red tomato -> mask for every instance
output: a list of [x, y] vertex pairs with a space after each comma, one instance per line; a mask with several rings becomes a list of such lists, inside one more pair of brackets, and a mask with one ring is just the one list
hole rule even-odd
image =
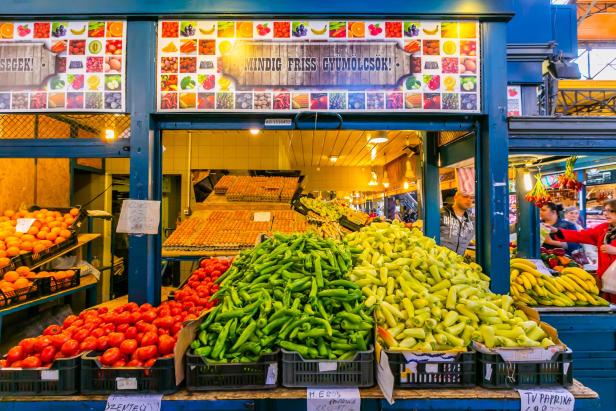
[[67, 316], [63, 323], [63, 328], [65, 328], [65, 329], [72, 325], [75, 321], [79, 319], [79, 317], [75, 315], [70, 315], [68, 316]]
[[36, 341], [34, 345], [34, 352], [40, 353], [44, 348], [50, 345], [52, 345], [52, 341], [51, 337], [47, 336], [41, 336], [36, 339]]
[[144, 333], [143, 337], [140, 341], [140, 346], [144, 347], [145, 346], [153, 345], [157, 345], [159, 341], [159, 338], [158, 334], [151, 332], [147, 332], [145, 333]]
[[144, 362], [152, 358], [156, 357], [158, 353], [157, 346], [151, 345], [149, 346], [141, 347], [136, 350], [135, 352], [137, 359]]
[[138, 346], [138, 344], [136, 340], [132, 339], [125, 339], [121, 344], [119, 348], [122, 353], [129, 356], [134, 353]]
[[179, 315], [182, 311], [182, 309], [178, 307], [175, 307], [170, 310], [171, 316], [175, 317], [175, 316]]
[[104, 365], [112, 365], [118, 361], [122, 359], [122, 354], [119, 348], [115, 347], [114, 347], [107, 349], [100, 357], [100, 362]]
[[154, 307], [151, 304], [147, 303], [143, 304], [139, 307], [139, 311], [142, 313], [150, 310]]
[[22, 347], [18, 345], [19, 346], [12, 347], [8, 352], [6, 357], [8, 362], [11, 363], [22, 360], [24, 357], [24, 352]]
[[[78, 330], [78, 327], [71, 325], [65, 329], [63, 334], [65, 334], [69, 336], [73, 336], [71, 335]], [[51, 337], [53, 337], [52, 335]]]
[[52, 344], [55, 348], [59, 350], [65, 342], [69, 340], [70, 338], [68, 335], [64, 334], [58, 334], [50, 337], [52, 342]]
[[24, 355], [28, 355], [34, 351], [34, 347], [36, 340], [35, 338], [27, 338], [22, 340], [19, 344], [22, 348]]
[[184, 319], [184, 321], [190, 321], [194, 320], [198, 318], [195, 314], [188, 314]]
[[141, 361], [134, 359], [132, 360], [130, 360], [126, 365], [126, 366], [131, 367], [143, 367], [144, 365]]
[[176, 341], [173, 337], [166, 335], [161, 335], [159, 338], [158, 346], [157, 347], [160, 354], [160, 355], [164, 355], [168, 354], [173, 353]]
[[121, 343], [125, 340], [125, 336], [124, 333], [120, 332], [115, 332], [108, 334], [109, 344], [112, 347], [119, 347]]
[[72, 337], [75, 340], [79, 342], [83, 341], [85, 338], [89, 336], [89, 332], [87, 329], [83, 328], [75, 332]]
[[80, 347], [80, 351], [88, 351], [97, 350], [98, 340], [96, 337], [92, 336], [88, 336], [81, 342]]
[[116, 324], [127, 324], [129, 323], [131, 319], [131, 315], [129, 312], [125, 311], [124, 311], [117, 316], [116, 320]]
[[158, 328], [158, 333], [159, 337], [161, 335], [169, 335], [169, 330], [161, 328], [159, 330]]
[[145, 362], [144, 366], [150, 368], [156, 363], [156, 359], [155, 358], [151, 358]]
[[125, 337], [128, 339], [135, 339], [138, 333], [138, 331], [136, 327], [132, 327], [132, 325], [130, 328], [129, 326], [125, 332]]
[[76, 355], [78, 354], [79, 346], [79, 342], [73, 339], [70, 339], [64, 343], [61, 348], [61, 351], [63, 355], [67, 357], [71, 357]]
[[129, 324], [134, 324], [141, 320], [142, 315], [143, 314], [137, 311], [136, 311], [131, 313], [130, 314]]
[[79, 320], [74, 321], [71, 325], [78, 328], [84, 325], [85, 322], [81, 319], [77, 319]]
[[108, 308], [106, 307], [102, 307], [97, 310], [97, 311], [99, 315], [108, 313]]
[[35, 356], [29, 356], [27, 357], [21, 361], [21, 367], [24, 368], [36, 368], [41, 367], [41, 360], [39, 357]]
[[99, 351], [104, 351], [109, 348], [109, 340], [108, 336], [102, 336], [97, 339], [97, 343], [96, 350]]
[[53, 346], [48, 346], [43, 349], [40, 355], [40, 358], [43, 364], [49, 364], [53, 362], [55, 358], [57, 351], [55, 347]]
[[158, 327], [166, 329], [170, 329], [174, 325], [174, 321], [173, 317], [169, 316], [165, 316], [156, 320], [159, 321], [157, 325], [155, 320], [154, 324]]
[[155, 310], [150, 310], [142, 313], [142, 315], [141, 319], [147, 323], [151, 323], [155, 320], [156, 320], [158, 316]]
[[0, 368], [2, 368], [7, 367], [8, 361], [4, 359], [0, 359]]
[[171, 334], [175, 335], [176, 334], [181, 330], [183, 325], [182, 322], [176, 322], [178, 323], [174, 323], [170, 331], [170, 335]]
[[139, 305], [134, 302], [130, 302], [125, 305], [125, 310], [129, 312], [134, 312], [139, 310]]
[[58, 334], [62, 332], [62, 327], [58, 325], [50, 325], [43, 331], [43, 335], [54, 335]]
[[103, 328], [96, 328], [90, 332], [90, 336], [97, 338], [107, 334]]
[[102, 328], [105, 330], [105, 334], [109, 334], [110, 333], [116, 331], [116, 328], [114, 324], [110, 323], [107, 323], [109, 324], [105, 324]]
[[116, 331], [119, 332], [123, 333], [127, 330], [130, 325], [127, 323], [121, 323], [116, 326]]
[[127, 365], [125, 360], [123, 359], [121, 359], [112, 364], [113, 367], [118, 368], [125, 367]]

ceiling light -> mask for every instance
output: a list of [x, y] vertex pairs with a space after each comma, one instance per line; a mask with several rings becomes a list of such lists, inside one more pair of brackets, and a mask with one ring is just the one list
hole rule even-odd
[[370, 186], [378, 186], [377, 175], [375, 171], [371, 171], [371, 179], [368, 184]]
[[374, 161], [376, 159], [377, 155], [377, 147], [375, 146], [373, 146], [371, 150], [371, 160]]
[[377, 144], [384, 143], [388, 142], [389, 140], [387, 136], [387, 132], [385, 131], [379, 131], [377, 135], [378, 136], [372, 137], [368, 136], [368, 142], [373, 144]]
[[388, 188], [390, 184], [388, 177], [387, 171], [384, 171], [383, 186], [386, 188]]
[[338, 160], [338, 156], [333, 155], [332, 154], [329, 158], [330, 161], [334, 163]]
[[256, 128], [250, 128], [249, 131], [252, 135], [258, 135], [260, 133], [260, 129]]
[[403, 186], [403, 187], [405, 190], [409, 189], [409, 183], [408, 181], [404, 181]]
[[114, 140], [115, 138], [115, 131], [112, 129], [106, 129], [105, 132], [105, 139], [108, 140]]

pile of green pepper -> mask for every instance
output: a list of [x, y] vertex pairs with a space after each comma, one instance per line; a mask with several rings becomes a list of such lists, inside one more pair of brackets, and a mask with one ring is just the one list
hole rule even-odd
[[347, 274], [353, 264], [353, 253], [346, 243], [317, 237], [313, 234], [282, 235], [276, 234], [253, 249], [240, 254], [230, 269], [217, 280], [220, 285], [219, 291], [210, 298], [221, 301], [200, 325], [197, 337], [191, 346], [195, 354], [203, 357], [210, 362], [255, 362], [264, 354], [270, 353], [279, 348], [297, 352], [308, 359], [352, 359], [357, 351], [366, 350], [372, 338], [373, 321], [370, 309], [365, 306], [363, 294], [358, 285], [347, 279]]

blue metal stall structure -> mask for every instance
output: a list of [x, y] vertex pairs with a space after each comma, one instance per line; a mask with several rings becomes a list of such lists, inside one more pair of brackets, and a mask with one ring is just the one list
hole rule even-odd
[[[156, 21], [161, 16], [174, 16], [208, 18], [223, 17], [238, 19], [265, 16], [319, 18], [345, 17], [479, 19], [481, 23], [483, 48], [482, 111], [480, 115], [466, 116], [427, 114], [417, 115], [343, 115], [343, 127], [347, 129], [415, 129], [429, 131], [423, 162], [425, 222], [426, 234], [438, 237], [439, 218], [438, 177], [438, 157], [452, 163], [456, 160], [476, 156], [479, 261], [491, 275], [493, 291], [505, 293], [509, 290], [508, 192], [507, 164], [509, 144], [506, 116], [507, 70], [521, 79], [513, 83], [539, 84], [537, 66], [554, 51], [549, 42], [554, 39], [552, 14], [548, 0], [511, 2], [507, 0], [456, 1], [385, 0], [377, 3], [365, 0], [326, 2], [312, 0], [304, 2], [240, 0], [223, 2], [214, 0], [194, 1], [161, 0], [152, 3], [135, 0], [82, 1], [4, 0], [0, 19], [69, 18], [111, 17], [127, 19], [127, 105], [131, 120], [130, 141], [120, 140], [111, 144], [92, 139], [76, 139], [30, 140], [0, 140], [0, 157], [131, 157], [131, 199], [161, 200], [161, 135], [163, 130], [180, 129], [245, 129], [263, 125], [264, 115], [156, 114], [155, 105]], [[131, 236], [129, 244], [129, 296], [132, 301], [156, 303], [160, 302], [160, 235]], [[580, 322], [569, 316], [552, 316], [546, 319], [559, 328], [571, 330], [571, 337], [565, 333], [564, 340], [576, 350]], [[474, 131], [475, 138], [440, 148], [436, 146], [437, 132], [444, 131]], [[519, 408], [519, 401], [469, 401], [454, 405], [468, 409]], [[399, 403], [396, 409], [430, 407], [449, 410], [454, 404], [446, 400], [432, 400], [429, 404], [421, 402]], [[197, 406], [213, 409], [237, 409], [237, 404], [214, 402]], [[177, 407], [166, 401], [162, 409], [196, 409], [188, 402]], [[103, 401], [80, 403], [80, 408], [102, 409]], [[516, 34], [507, 22], [514, 12], [518, 13]], [[14, 404], [21, 409], [35, 408], [35, 403]], [[594, 387], [604, 383], [595, 379], [586, 380]], [[532, 37], [525, 38], [529, 25], [534, 28]], [[464, 145], [464, 156], [455, 150]], [[616, 322], [611, 320], [612, 330], [616, 330]], [[67, 402], [57, 402], [62, 407], [68, 407]], [[611, 350], [615, 350], [612, 333]], [[541, 139], [528, 144], [541, 144]]]

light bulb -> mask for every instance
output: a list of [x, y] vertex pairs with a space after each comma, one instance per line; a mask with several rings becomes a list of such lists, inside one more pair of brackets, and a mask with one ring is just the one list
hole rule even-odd
[[105, 132], [105, 139], [107, 140], [111, 140], [115, 139], [115, 131], [112, 129], [106, 129]]
[[249, 132], [253, 135], [258, 135], [260, 133], [260, 129], [256, 128], [253, 128], [249, 129]]
[[408, 181], [404, 181], [403, 186], [403, 187], [405, 190], [409, 189], [409, 183]]

